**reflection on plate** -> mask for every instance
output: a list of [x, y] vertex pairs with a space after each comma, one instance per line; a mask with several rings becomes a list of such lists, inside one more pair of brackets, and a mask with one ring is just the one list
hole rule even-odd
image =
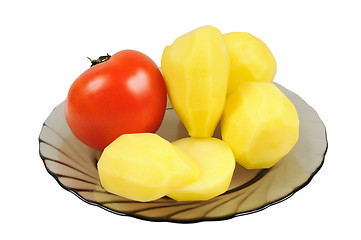
[[[221, 195], [207, 201], [200, 201], [178, 202], [169, 198], [165, 197], [155, 201], [144, 203], [134, 201], [108, 193], [100, 185], [96, 163], [102, 153], [84, 145], [71, 133], [64, 116], [64, 102], [58, 105], [44, 123], [39, 138], [39, 147], [40, 155], [48, 172], [54, 177], [63, 188], [73, 193], [87, 203], [98, 206], [116, 214], [125, 215], [152, 221], [162, 221], [186, 223], [194, 222], [226, 219], [259, 211], [286, 199], [308, 184], [321, 167], [323, 163], [327, 148], [327, 141], [325, 127], [315, 111], [297, 95], [277, 84], [278, 88], [293, 102], [298, 112], [300, 120], [300, 131], [299, 140], [290, 153], [272, 168], [263, 170], [246, 170], [237, 164], [237, 166], [228, 191]], [[171, 141], [188, 136], [184, 126], [169, 104], [164, 119], [157, 133], [166, 139]], [[220, 138], [220, 131], [218, 127], [214, 136]]]

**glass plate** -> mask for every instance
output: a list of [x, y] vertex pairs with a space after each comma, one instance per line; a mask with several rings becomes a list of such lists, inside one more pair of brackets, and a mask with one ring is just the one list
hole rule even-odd
[[[237, 164], [229, 189], [223, 194], [207, 201], [196, 201], [178, 202], [166, 197], [150, 202], [138, 202], [114, 195], [104, 190], [100, 184], [96, 165], [101, 153], [81, 143], [71, 132], [64, 117], [64, 102], [58, 105], [44, 123], [39, 138], [39, 152], [47, 170], [63, 188], [73, 193], [85, 202], [102, 208], [114, 213], [152, 221], [162, 221], [186, 223], [215, 220], [222, 220], [259, 211], [288, 198], [309, 183], [322, 166], [327, 149], [327, 141], [325, 127], [314, 109], [294, 93], [275, 83], [278, 88], [292, 101], [298, 111], [300, 122], [300, 129], [299, 140], [292, 150], [283, 159], [270, 169], [258, 170], [246, 170]], [[162, 124], [157, 133], [164, 138], [171, 141], [188, 136], [185, 128], [168, 102], [166, 114]], [[220, 138], [220, 131], [219, 126], [215, 132], [214, 136]]]

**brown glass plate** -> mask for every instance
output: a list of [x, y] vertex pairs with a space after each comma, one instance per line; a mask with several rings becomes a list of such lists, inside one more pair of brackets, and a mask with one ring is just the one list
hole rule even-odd
[[[64, 117], [64, 102], [58, 105], [44, 122], [39, 138], [39, 152], [47, 170], [63, 188], [73, 193], [85, 202], [102, 208], [114, 213], [152, 221], [162, 221], [186, 223], [215, 220], [222, 220], [259, 211], [288, 198], [308, 184], [322, 166], [327, 149], [327, 141], [325, 128], [316, 111], [296, 94], [275, 83], [278, 88], [292, 101], [298, 112], [300, 120], [300, 131], [299, 140], [290, 153], [272, 168], [263, 170], [247, 170], [237, 165], [228, 191], [221, 195], [207, 201], [200, 201], [178, 202], [166, 197], [147, 203], [133, 201], [107, 192], [101, 187], [96, 165], [101, 153], [81, 143], [71, 132]], [[166, 114], [162, 124], [157, 133], [167, 140], [172, 141], [188, 136], [183, 125], [168, 102]], [[214, 136], [220, 138], [220, 131], [218, 127]]]

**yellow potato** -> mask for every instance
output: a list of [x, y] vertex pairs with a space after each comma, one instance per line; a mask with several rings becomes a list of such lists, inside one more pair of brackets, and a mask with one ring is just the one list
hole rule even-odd
[[210, 26], [203, 26], [192, 31], [176, 39], [172, 45], [165, 47], [161, 61], [161, 66], [163, 75], [167, 88], [169, 98], [175, 111], [185, 126], [190, 136], [195, 137], [212, 137], [215, 129], [218, 124], [222, 114], [226, 98], [228, 81], [229, 67], [229, 54], [224, 40], [221, 33], [217, 28]]
[[196, 162], [187, 155], [175, 147], [169, 142], [155, 134], [149, 133], [140, 133], [138, 134], [125, 134], [121, 136], [105, 148], [98, 163], [98, 168], [101, 184], [105, 190], [114, 194], [134, 200], [145, 202], [155, 200], [162, 197], [170, 192], [193, 182], [199, 177], [199, 168]]
[[194, 159], [200, 167], [200, 176], [198, 180], [182, 188], [176, 190], [168, 194], [168, 196], [178, 201], [184, 201], [207, 200], [224, 193], [228, 188], [232, 177], [235, 166], [235, 162], [233, 154], [229, 146], [221, 140], [214, 138], [191, 138], [193, 137], [177, 140], [172, 144], [183, 151]]
[[296, 109], [290, 101], [273, 83], [257, 82], [242, 82], [238, 87], [227, 99], [225, 108], [221, 123], [222, 138], [231, 148], [238, 163], [248, 169], [269, 168], [275, 164], [292, 149], [298, 139], [299, 133], [299, 121]]
[[264, 42], [250, 34], [245, 32], [233, 32], [222, 35], [227, 45], [230, 56], [230, 65], [229, 80], [227, 94], [228, 95], [237, 88], [238, 84], [243, 81], [260, 82], [272, 82], [276, 73], [277, 68], [275, 59], [271, 52]]

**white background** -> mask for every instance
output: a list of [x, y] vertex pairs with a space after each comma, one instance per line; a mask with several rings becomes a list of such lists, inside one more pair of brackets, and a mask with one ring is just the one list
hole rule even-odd
[[[0, 217], [2, 221], [0, 233], [0, 239], [34, 238], [39, 239], [197, 239], [314, 239], [360, 239], [360, 147], [360, 103], [361, 37], [360, 30], [361, 16], [357, 1], [291, 1], [196, 1], [43, 1], [33, 0], [29, 1], [1, 1], [0, 8], [1, 42], [0, 46], [1, 110], [1, 177]], [[173, 42], [175, 38], [195, 28], [208, 24], [217, 27], [224, 33], [235, 31], [247, 31], [265, 42], [274, 54], [278, 65], [275, 81], [298, 94], [318, 112], [328, 131], [329, 147], [324, 166], [309, 185], [284, 202], [257, 213], [224, 221], [190, 224], [156, 223], [116, 215], [85, 203], [72, 194], [62, 189], [46, 171], [38, 153], [38, 137], [43, 122], [57, 104], [64, 100], [72, 81], [90, 66], [86, 57], [96, 58], [106, 53], [112, 54], [122, 49], [134, 49], [149, 55], [159, 66], [163, 48]]]

